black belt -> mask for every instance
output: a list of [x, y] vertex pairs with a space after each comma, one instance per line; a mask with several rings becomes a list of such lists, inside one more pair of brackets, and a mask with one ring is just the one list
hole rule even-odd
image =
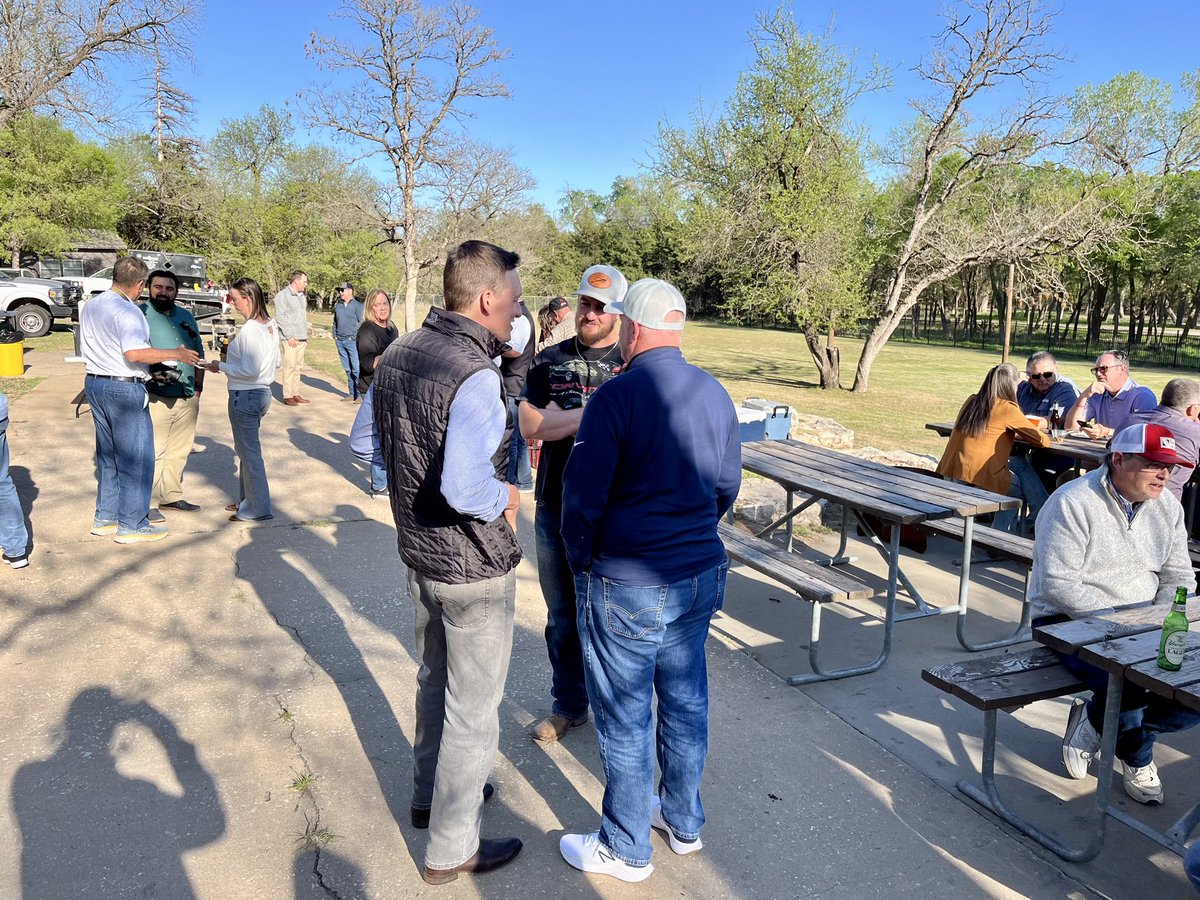
[[143, 383], [144, 379], [140, 377], [130, 376], [122, 376], [102, 374], [87, 373], [87, 377], [111, 380], [122, 382], [132, 382]]

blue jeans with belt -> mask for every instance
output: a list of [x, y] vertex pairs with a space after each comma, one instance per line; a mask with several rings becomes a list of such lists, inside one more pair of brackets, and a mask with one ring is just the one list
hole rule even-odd
[[360, 370], [357, 342], [355, 338], [335, 338], [335, 340], [342, 366], [348, 378], [348, 395], [353, 398], [359, 397], [358, 385]]
[[119, 533], [126, 534], [147, 526], [154, 471], [153, 427], [148, 409], [148, 394], [142, 382], [113, 380], [90, 375], [85, 378], [85, 393], [92, 412], [95, 428], [95, 460], [98, 482], [95, 520], [97, 524], [117, 524]]
[[260, 424], [271, 404], [270, 390], [266, 387], [229, 391], [228, 411], [233, 433], [235, 451], [239, 460], [239, 493], [237, 516], [246, 519], [264, 519], [272, 517], [270, 495], [260, 441]]
[[[674, 583], [652, 586], [624, 585], [586, 572], [576, 577], [579, 630], [584, 652], [586, 678], [606, 781], [599, 834], [601, 843], [628, 865], [648, 865], [652, 853], [649, 839], [655, 755], [661, 771], [659, 795], [664, 819], [681, 840], [697, 838], [705, 821], [699, 790], [708, 744], [708, 700], [705, 646], [712, 614], [723, 606], [728, 560], [700, 574]], [[652, 698], [658, 695], [657, 726], [652, 725]]]

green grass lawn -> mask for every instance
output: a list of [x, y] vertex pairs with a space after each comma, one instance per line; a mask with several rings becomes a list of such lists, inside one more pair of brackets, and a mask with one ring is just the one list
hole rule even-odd
[[[998, 352], [894, 342], [886, 346], [873, 367], [870, 391], [860, 395], [847, 390], [823, 391], [802, 334], [695, 322], [688, 324], [684, 337], [684, 351], [689, 360], [717, 376], [738, 404], [748, 397], [761, 397], [790, 405], [796, 412], [832, 418], [855, 432], [855, 446], [905, 450], [940, 455], [945, 441], [924, 428], [926, 422], [952, 420], [966, 397], [978, 388], [989, 367], [1000, 361]], [[339, 386], [344, 386], [344, 374], [332, 339], [310, 339], [305, 364], [328, 375]], [[25, 349], [66, 354], [73, 347], [71, 331], [57, 328], [44, 338], [27, 341]], [[1197, 378], [1197, 372], [1134, 367], [1134, 379], [1160, 393], [1167, 380], [1181, 375]], [[850, 386], [861, 350], [861, 341], [841, 340], [843, 384]], [[1087, 362], [1071, 361], [1059, 363], [1059, 372], [1073, 378], [1081, 388], [1092, 381]], [[0, 389], [14, 399], [36, 386], [38, 378], [0, 378]], [[328, 314], [310, 313], [312, 324], [327, 325]], [[1012, 360], [1021, 369], [1024, 365], [1024, 356]], [[423, 320], [425, 309], [420, 309], [417, 321]]]

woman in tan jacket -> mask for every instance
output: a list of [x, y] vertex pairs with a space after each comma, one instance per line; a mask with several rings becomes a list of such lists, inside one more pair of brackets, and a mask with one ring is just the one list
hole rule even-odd
[[[1016, 389], [1019, 377], [1015, 367], [1006, 363], [989, 370], [978, 393], [969, 397], [958, 414], [945, 451], [936, 470], [939, 474], [995, 492], [1023, 499], [1029, 508], [1030, 520], [1034, 520], [1049, 495], [1030, 466], [1019, 466], [1010, 471], [1010, 457], [1016, 438], [1037, 447], [1049, 446], [1049, 438], [1022, 413], [1016, 401]], [[996, 514], [993, 527], [1017, 533], [1017, 510], [1005, 510]]]

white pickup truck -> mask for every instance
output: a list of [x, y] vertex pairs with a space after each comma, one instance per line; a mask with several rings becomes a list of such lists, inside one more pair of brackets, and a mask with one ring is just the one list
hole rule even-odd
[[54, 319], [61, 318], [69, 320], [82, 295], [78, 286], [55, 280], [35, 278], [14, 278], [0, 277], [0, 311], [14, 312], [16, 326], [26, 338], [41, 337], [49, 332]]
[[112, 284], [113, 267], [107, 267], [85, 277], [71, 276], [65, 276], [59, 279], [79, 287], [84, 298], [94, 297], [110, 289]]

